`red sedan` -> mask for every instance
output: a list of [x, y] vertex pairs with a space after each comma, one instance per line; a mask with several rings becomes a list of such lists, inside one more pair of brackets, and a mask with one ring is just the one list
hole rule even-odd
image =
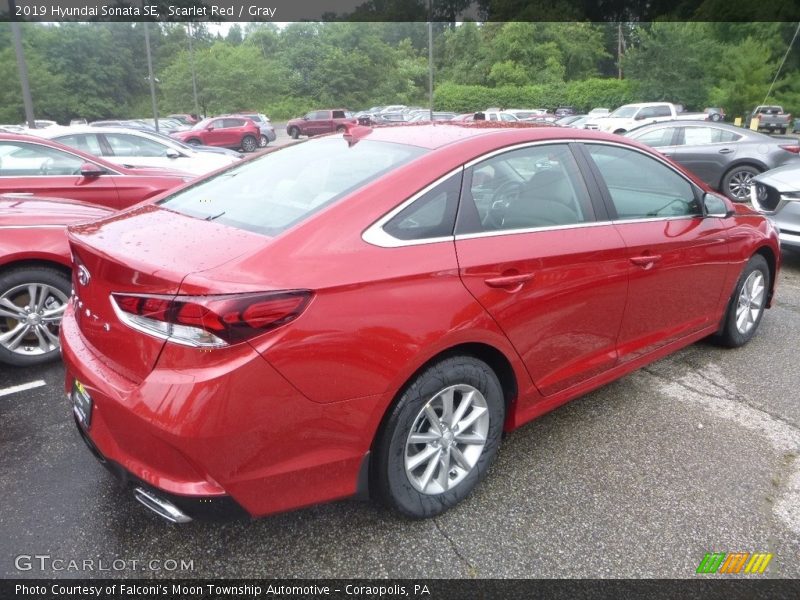
[[89, 221], [111, 214], [107, 209], [72, 201], [59, 199], [29, 198], [8, 195], [0, 197], [0, 363], [22, 366], [34, 365], [59, 357], [59, 325], [72, 289], [70, 273], [71, 261], [66, 231], [67, 225]]
[[176, 171], [152, 168], [130, 168], [112, 164], [98, 157], [47, 139], [23, 135], [0, 134], [0, 194], [7, 193], [74, 199], [115, 209], [125, 208], [183, 184], [192, 179], [193, 175]]
[[235, 506], [254, 516], [367, 492], [413, 518], [436, 515], [463, 500], [487, 472], [503, 434], [587, 392], [711, 334], [728, 346], [741, 346], [753, 336], [772, 297], [780, 261], [777, 233], [767, 219], [718, 195], [675, 164], [642, 145], [611, 135], [581, 130], [497, 127], [444, 124], [371, 129], [364, 127], [290, 146], [237, 166], [153, 203], [93, 224], [69, 229], [76, 270], [83, 274], [62, 326], [63, 354], [78, 428], [98, 457], [130, 483], [139, 502], [171, 521], [187, 521], [196, 507]]

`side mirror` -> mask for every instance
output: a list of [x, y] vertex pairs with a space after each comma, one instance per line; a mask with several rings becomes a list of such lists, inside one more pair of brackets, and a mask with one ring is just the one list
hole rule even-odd
[[91, 178], [98, 177], [104, 174], [106, 171], [100, 167], [92, 163], [87, 162], [82, 164], [80, 168], [80, 173], [82, 177]]
[[648, 117], [645, 117], [647, 116], [640, 113], [634, 117], [634, 120], [643, 120]]
[[165, 155], [167, 158], [174, 159], [178, 158], [182, 156], [179, 152], [171, 148], [166, 151]]
[[734, 211], [728, 204], [727, 200], [715, 194], [707, 193], [703, 197], [703, 201], [705, 208], [706, 216], [715, 217], [726, 218], [733, 215]]
[[206, 131], [213, 131], [214, 129], [214, 125], [211, 125], [211, 124], [206, 127]]
[[310, 118], [307, 116], [308, 115], [304, 116], [303, 115], [302, 120], [306, 121]]

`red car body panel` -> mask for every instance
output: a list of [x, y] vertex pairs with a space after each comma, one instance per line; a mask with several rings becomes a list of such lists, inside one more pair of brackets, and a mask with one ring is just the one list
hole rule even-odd
[[95, 204], [116, 210], [126, 208], [184, 184], [191, 175], [182, 172], [151, 168], [128, 168], [112, 164], [98, 157], [47, 139], [22, 135], [0, 134], [0, 144], [5, 141], [36, 145], [61, 151], [80, 161], [97, 165], [107, 172], [101, 175], [87, 177], [80, 174], [58, 175], [3, 176], [0, 169], [0, 193], [27, 194], [43, 197], [64, 198]]
[[[350, 495], [357, 490], [362, 465], [389, 406], [407, 381], [432, 359], [456, 348], [483, 349], [508, 366], [502, 374], [515, 394], [506, 412], [507, 431], [541, 414], [717, 330], [743, 265], [756, 252], [763, 252], [777, 271], [780, 261], [776, 232], [766, 219], [724, 200], [732, 215], [646, 223], [600, 223], [586, 228], [461, 239], [387, 249], [363, 241], [362, 232], [378, 219], [439, 177], [490, 151], [532, 141], [581, 139], [617, 142], [655, 156], [649, 148], [597, 132], [543, 128], [496, 128], [435, 125], [362, 130], [364, 137], [429, 147], [431, 152], [380, 177], [276, 237], [272, 238], [146, 206], [70, 232], [73, 253], [98, 277], [95, 288], [80, 289], [61, 326], [68, 390], [77, 378], [96, 403], [88, 436], [103, 455], [148, 483], [173, 494], [193, 496], [229, 495], [251, 514], [262, 515]], [[314, 295], [304, 312], [289, 324], [230, 347], [206, 350], [170, 343], [132, 331], [116, 319], [107, 297], [113, 292], [195, 295], [310, 289]], [[535, 285], [518, 289], [487, 288], [486, 278], [533, 271]], [[629, 259], [656, 253], [662, 258], [654, 267], [636, 265]], [[87, 306], [96, 319], [79, 315]]]
[[10, 195], [0, 195], [0, 269], [22, 262], [54, 263], [71, 269], [70, 251], [65, 228], [72, 224], [94, 220], [109, 214], [108, 210], [99, 207], [63, 199], [57, 200], [45, 198], [22, 197]]

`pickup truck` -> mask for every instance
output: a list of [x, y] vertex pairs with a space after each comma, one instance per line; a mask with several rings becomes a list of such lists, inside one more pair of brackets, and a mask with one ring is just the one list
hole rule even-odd
[[704, 113], [695, 113], [681, 112], [673, 103], [640, 103], [623, 105], [604, 117], [590, 119], [584, 124], [584, 128], [604, 131], [619, 134], [623, 134], [632, 129], [641, 126], [662, 121], [677, 120], [708, 120], [708, 115]]
[[752, 123], [754, 118], [757, 122], [754, 129], [761, 130], [767, 130], [771, 132], [777, 131], [781, 134], [785, 134], [791, 123], [791, 114], [786, 114], [781, 106], [773, 105], [771, 106], [764, 105], [755, 107], [750, 116], [751, 128], [754, 128]]
[[293, 139], [297, 139], [301, 135], [311, 136], [321, 134], [344, 131], [347, 129], [347, 125], [356, 125], [358, 122], [351, 112], [343, 109], [334, 109], [332, 110], [320, 110], [309, 112], [305, 116], [291, 120], [287, 123], [286, 131]]

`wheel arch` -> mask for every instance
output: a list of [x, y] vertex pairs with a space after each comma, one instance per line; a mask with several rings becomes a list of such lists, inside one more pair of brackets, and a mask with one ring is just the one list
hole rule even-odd
[[468, 342], [456, 344], [440, 351], [429, 358], [407, 377], [386, 407], [378, 425], [374, 432], [370, 446], [371, 450], [383, 430], [392, 408], [402, 396], [416, 378], [433, 364], [454, 356], [469, 356], [485, 362], [496, 374], [500, 383], [504, 398], [504, 402], [507, 416], [519, 394], [519, 384], [512, 364], [506, 355], [494, 346], [483, 342]]
[[63, 262], [60, 262], [49, 257], [29, 257], [31, 258], [17, 259], [0, 264], [0, 275], [7, 273], [7, 272], [21, 268], [52, 268], [60, 272], [69, 278], [71, 277], [71, 268]]
[[755, 251], [754, 255], [760, 255], [764, 257], [768, 265], [770, 278], [770, 285], [766, 305], [767, 308], [771, 307], [774, 292], [776, 283], [777, 267], [777, 258], [772, 248], [768, 246], [761, 246]]
[[385, 428], [393, 408], [411, 384], [418, 376], [432, 365], [438, 362], [454, 356], [469, 356], [485, 362], [496, 374], [503, 393], [506, 414], [505, 419], [507, 424], [509, 411], [513, 409], [513, 405], [519, 394], [519, 384], [512, 363], [506, 355], [496, 347], [484, 342], [467, 342], [454, 345], [440, 351], [429, 358], [407, 377], [405, 381], [385, 408], [378, 425], [373, 433], [368, 451], [362, 460], [357, 479], [355, 497], [362, 499], [369, 499], [372, 495], [372, 487], [375, 481], [375, 476], [371, 459], [374, 454], [376, 444]]

